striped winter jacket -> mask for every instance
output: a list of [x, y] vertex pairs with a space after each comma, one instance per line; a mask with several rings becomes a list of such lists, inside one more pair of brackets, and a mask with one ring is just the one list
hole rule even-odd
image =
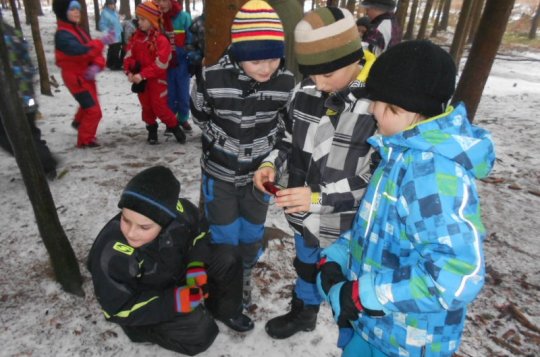
[[475, 179], [486, 177], [492, 168], [495, 158], [493, 143], [488, 132], [469, 123], [464, 106], [450, 107], [446, 113], [422, 122], [415, 126], [392, 136], [375, 136], [369, 140], [381, 154], [381, 162], [374, 174], [362, 202], [352, 229], [330, 247], [324, 250], [322, 255], [340, 264], [350, 280], [359, 279], [359, 297], [365, 309], [384, 311], [386, 315], [382, 317], [372, 317], [365, 313], [359, 314], [359, 319], [352, 322], [356, 332], [378, 349], [393, 357], [404, 356], [450, 356], [458, 349], [466, 315], [466, 306], [477, 296], [484, 282], [483, 240], [485, 236]]
[[191, 109], [194, 121], [202, 130], [203, 153], [201, 163], [203, 171], [214, 178], [240, 186], [244, 186], [252, 182], [253, 175], [262, 161], [282, 138], [284, 130], [283, 118], [294, 87], [294, 75], [281, 66], [269, 81], [260, 83], [247, 76], [238, 64], [231, 61], [228, 55], [224, 55], [216, 65], [203, 69], [203, 80], [191, 92]]
[[321, 245], [326, 246], [343, 232], [350, 228], [357, 208], [371, 175], [370, 165], [372, 149], [366, 140], [375, 133], [376, 123], [372, 116], [367, 112], [370, 101], [363, 97], [364, 83], [355, 79], [346, 90], [329, 95], [317, 90], [311, 79], [306, 79], [295, 88], [294, 96], [289, 107], [286, 125], [286, 136], [278, 146], [265, 161], [272, 162], [281, 177], [287, 170], [289, 177], [287, 187], [298, 187], [309, 186], [317, 200], [312, 202], [309, 212], [285, 215], [296, 234], [302, 235], [308, 245], [313, 246]]
[[367, 48], [377, 56], [378, 56], [389, 48], [401, 42], [402, 38], [400, 28], [395, 15], [387, 12], [376, 17], [370, 23], [370, 27], [367, 32], [363, 36], [362, 41], [368, 44]]

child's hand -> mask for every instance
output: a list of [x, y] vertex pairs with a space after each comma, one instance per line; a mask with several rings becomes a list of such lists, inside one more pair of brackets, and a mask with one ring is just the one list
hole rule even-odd
[[291, 188], [283, 189], [277, 192], [276, 191], [275, 202], [276, 206], [285, 208], [285, 213], [290, 213], [305, 212], [309, 211], [311, 203], [311, 187], [298, 187], [296, 188]]
[[131, 83], [133, 83], [133, 75], [131, 72], [127, 74], [128, 81]]
[[196, 309], [200, 305], [204, 298], [202, 290], [198, 287], [182, 286], [174, 289], [175, 303], [176, 312], [181, 313], [189, 313]]
[[207, 286], [208, 279], [206, 270], [202, 262], [193, 262], [188, 265], [186, 276], [186, 284], [191, 287], [198, 287], [202, 290], [204, 298], [208, 298], [208, 284]]
[[270, 194], [264, 187], [263, 184], [268, 181], [273, 182], [275, 181], [275, 171], [273, 167], [268, 166], [260, 168], [254, 173], [253, 182], [256, 188], [263, 192]]
[[136, 74], [132, 76], [132, 82], [137, 84], [141, 82], [143, 79], [141, 75], [140, 74]]

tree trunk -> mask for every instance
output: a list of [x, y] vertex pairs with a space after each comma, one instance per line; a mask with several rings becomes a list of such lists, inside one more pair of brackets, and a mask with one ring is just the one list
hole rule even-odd
[[0, 109], [2, 120], [2, 124], [11, 143], [16, 161], [19, 167], [35, 215], [37, 226], [50, 258], [56, 279], [65, 291], [83, 297], [82, 279], [76, 257], [58, 218], [57, 211], [40, 162], [28, 122], [25, 117], [22, 100], [17, 93], [18, 87], [10, 70], [4, 70], [9, 68], [9, 56], [4, 40], [3, 26], [0, 26], [0, 60], [6, 80], [0, 87]]
[[439, 30], [446, 31], [448, 27], [449, 17], [450, 10], [451, 6], [451, 0], [444, 0], [445, 2], [443, 9], [442, 17], [440, 22], [440, 26]]
[[356, 5], [356, 0], [347, 0], [346, 4], [346, 8], [353, 14], [355, 13]]
[[476, 0], [473, 7], [471, 14], [471, 23], [469, 28], [468, 35], [467, 44], [471, 44], [475, 36], [480, 20], [485, 0]]
[[40, 0], [36, 0], [35, 2], [36, 16], [43, 16], [44, 14], [42, 9], [41, 2]]
[[403, 1], [399, 1], [396, 13], [396, 19], [399, 25], [400, 31], [403, 32], [405, 21], [407, 15], [407, 11], [409, 6], [409, 0], [401, 0]]
[[98, 32], [99, 30], [100, 12], [99, 4], [99, 0], [93, 0], [94, 9], [95, 17], [95, 28]]
[[539, 2], [535, 15], [532, 19], [530, 32], [529, 33], [528, 38], [531, 39], [531, 40], [536, 38], [536, 34], [540, 18], [540, 2]]
[[474, 4], [474, 0], [464, 0], [462, 6], [459, 18], [456, 27], [452, 43], [450, 49], [450, 54], [454, 60], [455, 64], [459, 69], [459, 66], [464, 47], [465, 47], [465, 39], [468, 32], [467, 30], [470, 22], [470, 15]]
[[403, 37], [404, 40], [410, 40], [413, 38], [413, 34], [415, 25], [416, 16], [419, 0], [413, 0], [412, 7], [411, 5], [411, 10], [408, 23], [407, 25], [407, 29], [404, 36]]
[[476, 113], [478, 105], [480, 101], [484, 87], [487, 80], [498, 49], [502, 40], [515, 0], [488, 0], [481, 18], [477, 33], [474, 39], [469, 56], [461, 76], [454, 96], [453, 103], [461, 101], [465, 102], [469, 115], [470, 122], [472, 122]]
[[30, 22], [32, 37], [37, 58], [39, 72], [40, 86], [40, 90], [41, 94], [52, 96], [52, 92], [50, 83], [49, 78], [48, 68], [43, 45], [41, 37], [39, 23], [35, 10], [34, 4], [40, 0], [25, 0], [24, 2], [25, 8], [28, 8], [28, 14]]
[[204, 65], [209, 66], [215, 64], [224, 53], [230, 43], [230, 29], [234, 17], [241, 7], [247, 0], [225, 0], [221, 1], [207, 1], [206, 6], [205, 37], [205, 54]]
[[437, 10], [436, 14], [435, 19], [430, 37], [435, 37], [437, 36], [437, 32], [439, 28], [439, 25], [445, 0], [440, 0], [438, 4]]
[[22, 29], [19, 16], [18, 13], [15, 0], [9, 0], [10, 5], [11, 9], [15, 28], [22, 32]]
[[85, 0], [78, 0], [81, 6], [81, 17], [79, 25], [80, 26], [89, 34], [90, 34], [90, 30], [89, 23], [87, 8]]
[[189, 13], [191, 13], [190, 6], [190, 0], [185, 0], [185, 3], [184, 10], [188, 12]]
[[427, 0], [422, 18], [420, 28], [417, 37], [417, 39], [424, 39], [426, 34], [427, 26], [430, 17], [431, 9], [432, 9], [434, 0]]
[[[130, 19], [132, 18], [130, 6], [130, 1], [128, 0], [120, 0], [120, 3], [119, 14], [125, 16], [126, 19]], [[136, 7], [139, 3], [140, 4], [140, 0], [138, 4], [136, 0], [135, 1], [135, 5]]]

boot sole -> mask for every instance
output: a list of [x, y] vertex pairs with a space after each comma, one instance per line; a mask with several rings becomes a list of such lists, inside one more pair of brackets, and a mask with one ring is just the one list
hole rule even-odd
[[270, 337], [276, 339], [285, 339], [290, 337], [294, 335], [299, 332], [310, 332], [315, 330], [315, 327], [309, 327], [302, 329], [296, 331], [290, 335], [284, 336], [280, 336], [272, 334], [268, 330], [266, 326], [265, 325], [265, 330]]

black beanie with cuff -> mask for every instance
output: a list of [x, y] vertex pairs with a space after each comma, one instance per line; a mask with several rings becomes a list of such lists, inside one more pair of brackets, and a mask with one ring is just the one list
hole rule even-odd
[[133, 177], [128, 183], [123, 191], [117, 207], [130, 209], [151, 219], [162, 227], [167, 226], [178, 214], [176, 208], [180, 191], [180, 184], [173, 174], [171, 170], [163, 166], [155, 166], [144, 170]]

